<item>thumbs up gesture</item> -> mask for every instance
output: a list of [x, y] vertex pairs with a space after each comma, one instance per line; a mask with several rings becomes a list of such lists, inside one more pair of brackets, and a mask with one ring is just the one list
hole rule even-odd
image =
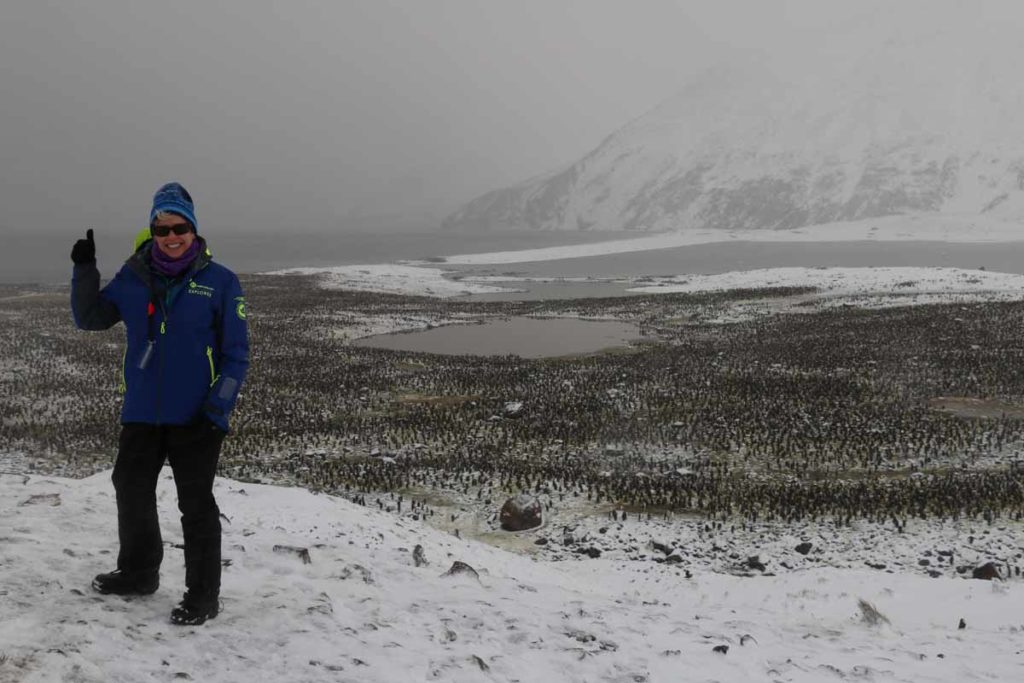
[[77, 240], [73, 247], [71, 254], [71, 258], [74, 263], [78, 265], [83, 265], [95, 263], [96, 259], [95, 253], [96, 253], [92, 229], [87, 229], [86, 238]]

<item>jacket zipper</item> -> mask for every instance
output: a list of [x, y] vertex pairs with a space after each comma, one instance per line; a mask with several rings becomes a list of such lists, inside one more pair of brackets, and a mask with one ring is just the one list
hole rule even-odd
[[[158, 368], [157, 397], [156, 396], [157, 406], [157, 425], [162, 425], [161, 414], [162, 379], [163, 375], [164, 355], [164, 344], [161, 340], [158, 353], [159, 357]], [[166, 330], [167, 312], [165, 304], [161, 296], [159, 303], [161, 312], [163, 319], [160, 325], [160, 335], [166, 335]]]
[[[162, 385], [164, 358], [164, 344], [162, 341], [158, 353], [159, 357], [158, 368], [157, 396], [156, 400], [157, 404], [157, 419], [156, 423], [158, 426], [162, 424], [161, 417], [161, 407]], [[163, 320], [161, 322], [159, 330], [161, 336], [166, 335], [168, 315], [166, 298], [168, 293], [165, 290], [164, 297], [158, 297], [158, 301]], [[208, 346], [207, 351], [208, 358], [210, 359], [211, 371], [213, 367], [212, 354], [212, 348]], [[188, 281], [193, 279], [191, 276]]]
[[213, 348], [210, 346], [206, 346], [206, 354], [208, 359], [211, 379], [210, 386], [212, 387], [216, 382], [219, 377], [216, 375], [214, 362], [213, 357]]

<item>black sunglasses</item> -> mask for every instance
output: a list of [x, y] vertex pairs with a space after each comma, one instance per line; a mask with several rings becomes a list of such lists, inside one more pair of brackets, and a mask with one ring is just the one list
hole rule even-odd
[[186, 222], [169, 225], [157, 225], [151, 226], [151, 231], [154, 236], [161, 237], [166, 237], [173, 231], [175, 235], [181, 236], [191, 231], [192, 229], [191, 223]]

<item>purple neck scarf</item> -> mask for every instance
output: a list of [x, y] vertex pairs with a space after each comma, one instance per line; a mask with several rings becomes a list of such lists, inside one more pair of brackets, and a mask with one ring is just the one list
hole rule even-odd
[[155, 271], [169, 278], [176, 278], [186, 271], [191, 265], [200, 252], [200, 240], [197, 236], [187, 250], [178, 258], [171, 258], [162, 251], [154, 240], [151, 247], [151, 264]]

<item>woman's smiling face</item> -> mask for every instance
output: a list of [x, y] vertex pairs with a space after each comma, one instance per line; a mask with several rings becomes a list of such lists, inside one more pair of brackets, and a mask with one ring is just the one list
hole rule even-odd
[[[152, 228], [171, 228], [170, 232], [165, 236], [160, 236], [153, 229], [153, 237], [159, 249], [167, 256], [173, 259], [179, 258], [189, 249], [196, 237], [187, 220], [177, 214], [165, 213], [157, 217], [153, 223]], [[173, 228], [181, 225], [190, 227], [183, 235], [175, 234]]]

